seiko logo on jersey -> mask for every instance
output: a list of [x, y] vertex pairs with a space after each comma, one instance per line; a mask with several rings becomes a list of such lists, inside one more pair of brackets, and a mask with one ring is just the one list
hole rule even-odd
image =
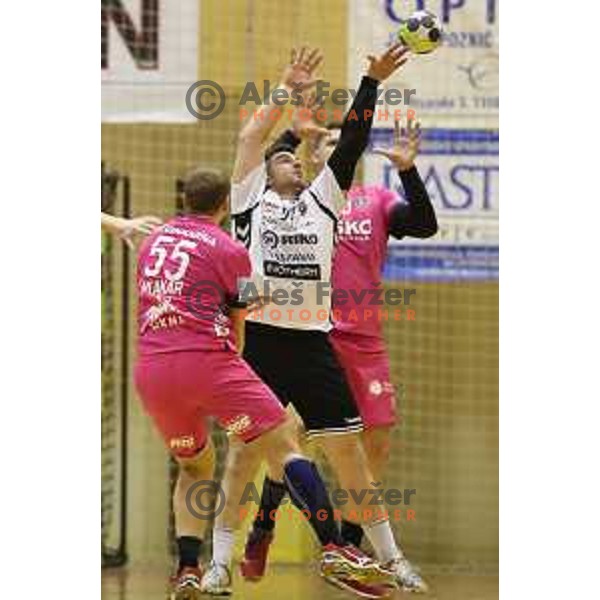
[[310, 245], [314, 245], [318, 243], [318, 236], [315, 234], [289, 234], [287, 235], [282, 235], [280, 238], [282, 245], [287, 244], [293, 244], [300, 245], [305, 244]]
[[262, 232], [261, 239], [262, 243], [269, 248], [274, 249], [279, 245], [279, 236], [274, 232], [270, 230]]
[[339, 236], [354, 238], [357, 237], [370, 237], [372, 233], [372, 218], [364, 218], [366, 219], [349, 221], [343, 220], [339, 220], [337, 230]]
[[318, 238], [317, 234], [283, 234], [279, 235], [271, 230], [263, 231], [261, 238], [263, 244], [272, 249], [275, 249], [281, 245], [314, 245], [318, 244]]

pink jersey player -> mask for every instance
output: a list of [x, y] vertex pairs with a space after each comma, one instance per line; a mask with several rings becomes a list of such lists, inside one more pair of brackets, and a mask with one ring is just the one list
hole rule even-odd
[[377, 296], [368, 291], [381, 288], [381, 273], [386, 259], [389, 230], [393, 207], [399, 203], [397, 195], [389, 190], [378, 186], [355, 186], [348, 192], [348, 201], [338, 225], [338, 244], [333, 265], [333, 285], [336, 300], [333, 311], [335, 327], [331, 335], [331, 341], [343, 367], [366, 428], [393, 425], [396, 420], [396, 405], [393, 386], [390, 381], [389, 361], [384, 342], [380, 314], [387, 307], [373, 304]]
[[362, 335], [378, 341], [382, 341], [382, 327], [379, 311], [382, 307], [376, 303], [376, 294], [364, 292], [380, 288], [381, 284], [381, 273], [386, 259], [389, 230], [392, 209], [399, 201], [397, 194], [381, 186], [354, 186], [348, 193], [347, 203], [338, 222], [338, 241], [333, 268], [333, 287], [337, 290], [335, 295], [334, 318], [337, 330], [345, 333]]
[[135, 378], [145, 408], [153, 419], [173, 454], [182, 457], [194, 455], [205, 445], [207, 434], [205, 418], [215, 416], [224, 428], [248, 441], [282, 421], [284, 413], [276, 397], [259, 379], [237, 353], [233, 324], [228, 312], [235, 307], [240, 283], [251, 274], [251, 266], [247, 250], [223, 231], [212, 218], [197, 213], [172, 219], [148, 237], [139, 253], [137, 274], [138, 304], [138, 359]]
[[137, 284], [139, 295], [138, 315], [139, 351], [140, 357], [179, 351], [218, 350], [235, 347], [230, 320], [225, 310], [229, 303], [238, 296], [238, 283], [252, 272], [247, 250], [227, 234], [213, 220], [201, 215], [187, 215], [172, 219], [147, 238], [140, 251], [138, 261]]
[[[348, 192], [347, 203], [338, 225], [338, 245], [333, 263], [334, 315], [335, 327], [331, 334], [332, 343], [343, 367], [367, 430], [382, 427], [387, 428], [396, 422], [396, 405], [393, 386], [390, 381], [390, 367], [383, 337], [382, 321], [387, 310], [381, 293], [372, 293], [382, 288], [381, 275], [385, 263], [389, 235], [401, 240], [406, 236], [422, 238], [433, 236], [438, 231], [435, 213], [422, 180], [413, 162], [417, 152], [419, 129], [409, 124], [410, 134], [403, 140], [396, 122], [395, 135], [395, 149], [376, 151], [390, 159], [396, 167], [405, 193], [405, 200], [401, 200], [397, 193], [381, 186], [355, 186]], [[330, 139], [322, 145], [324, 153]]]

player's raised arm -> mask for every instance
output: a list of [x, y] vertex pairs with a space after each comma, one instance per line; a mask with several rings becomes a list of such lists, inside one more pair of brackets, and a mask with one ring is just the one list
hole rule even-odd
[[[261, 164], [263, 157], [261, 153], [262, 145], [265, 141], [274, 127], [276, 120], [272, 118], [270, 114], [281, 107], [272, 102], [262, 107], [262, 118], [258, 119], [250, 118], [241, 129], [238, 139], [237, 153], [232, 178], [232, 183], [238, 183], [244, 180], [251, 171]], [[291, 62], [284, 69], [278, 89], [286, 90], [290, 98], [294, 90], [304, 91], [315, 84], [314, 74], [323, 58], [319, 49], [311, 49], [304, 47], [299, 50], [292, 50]]]
[[408, 49], [400, 44], [394, 44], [378, 57], [368, 55], [369, 65], [367, 73], [362, 79], [360, 86], [351, 108], [347, 114], [343, 123], [339, 140], [328, 162], [335, 176], [340, 188], [345, 191], [351, 187], [357, 163], [367, 146], [369, 133], [372, 126], [378, 84], [386, 79], [407, 61]]
[[389, 218], [388, 233], [398, 239], [408, 236], [419, 238], [426, 238], [435, 235], [438, 229], [436, 216], [428, 193], [416, 167], [414, 161], [418, 153], [420, 142], [420, 125], [413, 119], [408, 120], [408, 131], [401, 131], [399, 119], [395, 121], [394, 140], [394, 147], [390, 150], [376, 149], [372, 152], [387, 157], [397, 169], [405, 192], [406, 203], [395, 203], [390, 211]]

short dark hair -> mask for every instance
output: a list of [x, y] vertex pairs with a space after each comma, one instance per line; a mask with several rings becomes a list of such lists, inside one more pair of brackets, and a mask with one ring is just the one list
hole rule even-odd
[[230, 191], [230, 179], [223, 173], [215, 169], [198, 168], [189, 173], [185, 178], [183, 184], [184, 197], [183, 202], [184, 210], [189, 213], [210, 214], [214, 214], [226, 199]]
[[275, 143], [268, 148], [265, 153], [265, 160], [268, 164], [271, 160], [276, 154], [283, 153], [287, 153], [295, 155], [296, 148], [289, 144], [281, 143], [279, 144]]

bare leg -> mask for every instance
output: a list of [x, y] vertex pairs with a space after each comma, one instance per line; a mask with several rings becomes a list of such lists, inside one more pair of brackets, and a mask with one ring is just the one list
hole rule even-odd
[[380, 427], [367, 428], [362, 434], [362, 440], [363, 446], [374, 481], [378, 482], [382, 480], [384, 476], [386, 467], [389, 461], [391, 441], [391, 426], [384, 426]]
[[[211, 510], [203, 510], [202, 505], [209, 505], [208, 498], [204, 498], [201, 503], [195, 502], [196, 493], [200, 493], [201, 487], [209, 492], [212, 486], [197, 486], [197, 489], [190, 490], [197, 482], [213, 480], [215, 459], [214, 448], [210, 439], [207, 444], [197, 456], [189, 459], [177, 459], [179, 466], [179, 473], [174, 492], [173, 504], [174, 508], [176, 533], [178, 537], [185, 536], [192, 536], [200, 538], [204, 537], [206, 522], [210, 519]], [[187, 494], [191, 495], [186, 502]], [[191, 502], [188, 508], [187, 502]]]
[[225, 506], [223, 510], [217, 517], [215, 523], [216, 527], [229, 529], [236, 532], [240, 525], [240, 503], [247, 484], [252, 483], [263, 458], [260, 449], [253, 444], [245, 444], [237, 438], [231, 438], [227, 458], [226, 466], [222, 483], [222, 488], [225, 494]]
[[376, 552], [379, 561], [388, 562], [399, 558], [401, 553], [395, 541], [388, 519], [382, 516], [385, 506], [370, 506], [369, 503], [373, 497], [369, 492], [379, 482], [374, 479], [360, 439], [360, 435], [353, 433], [348, 434], [315, 436], [317, 442], [324, 451], [337, 476], [340, 485], [347, 493], [347, 501], [344, 512], [348, 521], [362, 525], [365, 532]]

